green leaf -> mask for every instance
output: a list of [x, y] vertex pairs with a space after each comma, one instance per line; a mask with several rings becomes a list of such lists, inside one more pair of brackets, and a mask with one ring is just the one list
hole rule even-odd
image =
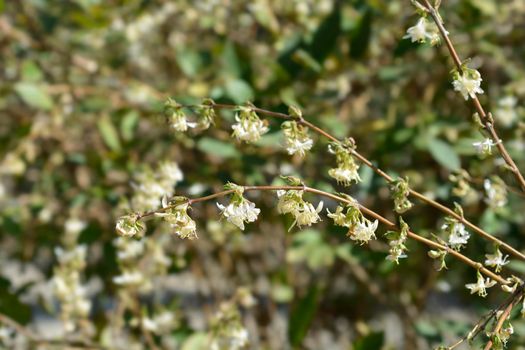
[[441, 140], [437, 139], [431, 139], [428, 143], [428, 149], [431, 154], [436, 161], [441, 165], [446, 168], [450, 170], [456, 170], [460, 169], [461, 165], [460, 159], [454, 149], [447, 143]]
[[384, 340], [384, 336], [383, 332], [373, 332], [357, 340], [354, 344], [353, 350], [381, 350], [383, 346]]
[[315, 32], [312, 42], [309, 47], [308, 51], [313, 58], [318, 62], [322, 62], [334, 48], [341, 30], [341, 12], [339, 6], [334, 6], [334, 9], [331, 14], [324, 19]]
[[132, 110], [125, 114], [121, 121], [120, 125], [120, 129], [122, 136], [123, 140], [129, 141], [133, 139], [134, 135], [134, 131], [138, 123], [139, 119], [139, 115], [136, 111]]
[[368, 48], [370, 40], [371, 35], [372, 21], [373, 17], [371, 8], [367, 8], [364, 13], [355, 29], [351, 32], [350, 43], [350, 54], [351, 58], [358, 59], [362, 57], [366, 52]]
[[241, 75], [241, 66], [234, 44], [230, 41], [225, 43], [221, 57], [223, 69], [223, 71], [227, 76], [232, 77], [239, 78]]
[[195, 76], [201, 69], [203, 64], [201, 56], [198, 52], [193, 50], [186, 47], [181, 47], [177, 49], [175, 57], [179, 67], [184, 74], [189, 77]]
[[22, 79], [27, 82], [28, 81], [38, 81], [42, 80], [43, 76], [42, 72], [39, 68], [33, 61], [27, 60], [22, 63], [21, 69]]
[[233, 100], [237, 104], [241, 104], [254, 99], [254, 93], [250, 85], [245, 81], [241, 79], [231, 79], [226, 82], [225, 88], [227, 96]]
[[112, 151], [119, 152], [121, 151], [121, 144], [119, 138], [118, 133], [115, 127], [111, 121], [108, 117], [102, 117], [98, 122], [98, 128], [101, 135], [103, 139], [106, 144]]
[[50, 110], [53, 106], [53, 102], [51, 98], [43, 87], [39, 85], [27, 82], [18, 82], [14, 87], [14, 89], [24, 102], [32, 107], [39, 109], [46, 110]]
[[315, 285], [309, 288], [305, 297], [301, 299], [293, 309], [289, 321], [289, 330], [288, 332], [289, 340], [293, 348], [299, 347], [307, 333], [318, 306], [318, 302], [321, 290], [319, 286]]
[[210, 138], [204, 137], [199, 140], [197, 144], [197, 148], [201, 151], [207, 154], [215, 156], [221, 158], [239, 158], [240, 154], [235, 147], [235, 146], [230, 143], [225, 142]]

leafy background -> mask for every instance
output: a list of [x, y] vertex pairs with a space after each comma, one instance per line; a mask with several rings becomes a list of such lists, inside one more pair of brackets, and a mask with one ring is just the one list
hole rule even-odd
[[[0, 312], [38, 331], [43, 323], [57, 324], [58, 306], [49, 283], [55, 262], [53, 247], [60, 245], [64, 222], [73, 215], [88, 222], [79, 239], [89, 247], [86, 281], [93, 286], [91, 319], [96, 329], [95, 339], [101, 339], [119, 293], [111, 278], [119, 273], [113, 244], [115, 219], [123, 212], [122, 203], [133, 194], [132, 179], [140, 170], [166, 160], [177, 161], [185, 176], [175, 193], [198, 195], [218, 191], [227, 180], [243, 184], [268, 184], [281, 174], [302, 176], [310, 186], [333, 191], [347, 191], [365, 205], [392, 219], [392, 203], [384, 181], [362, 166], [362, 183], [349, 189], [339, 188], [326, 174], [335, 161], [327, 154], [326, 141], [319, 139], [306, 159], [290, 158], [283, 149], [278, 122], [271, 121], [271, 131], [256, 145], [237, 145], [230, 137], [231, 112], [224, 111], [215, 127], [201, 134], [173, 134], [161, 116], [161, 104], [168, 95], [183, 103], [195, 103], [208, 96], [219, 102], [240, 104], [248, 100], [263, 108], [285, 112], [288, 104], [300, 105], [306, 118], [339, 137], [355, 137], [359, 151], [392, 175], [410, 176], [411, 187], [450, 206], [460, 199], [451, 195], [450, 171], [464, 168], [474, 177], [478, 194], [463, 204], [465, 216], [517, 248], [523, 249], [523, 196], [510, 192], [508, 207], [495, 212], [482, 201], [482, 179], [495, 173], [513, 184], [497, 156], [479, 160], [470, 144], [480, 138], [471, 120], [472, 108], [450, 87], [450, 64], [445, 48], [414, 44], [401, 38], [417, 19], [409, 1], [256, 0], [142, 1], [135, 0], [0, 1]], [[366, 246], [355, 246], [327, 219], [310, 229], [286, 231], [291, 220], [277, 215], [272, 195], [249, 195], [262, 209], [261, 219], [241, 233], [220, 222], [213, 203], [196, 207], [191, 216], [197, 220], [200, 240], [183, 241], [174, 236], [164, 246], [174, 262], [154, 292], [179, 315], [182, 324], [173, 332], [174, 348], [199, 348], [196, 336], [206, 331], [212, 312], [240, 286], [250, 286], [259, 304], [243, 314], [253, 348], [415, 349], [450, 343], [464, 335], [483, 313], [501, 302], [506, 296], [494, 288], [487, 299], [469, 296], [463, 284], [475, 281], [475, 272], [450, 259], [447, 270], [438, 272], [422, 246], [409, 242], [409, 257], [396, 266], [384, 259], [387, 253], [383, 238]], [[525, 168], [523, 109], [519, 107], [525, 95], [524, 45], [525, 4], [519, 0], [444, 0], [441, 12], [459, 52], [484, 77], [482, 103], [494, 111], [500, 99], [510, 94], [518, 98], [518, 123], [498, 126], [515, 161]], [[426, 235], [439, 232], [443, 217], [433, 209], [419, 204], [404, 216], [414, 231]], [[491, 246], [475, 236], [464, 253], [481, 262]], [[512, 347], [525, 343], [525, 323], [516, 320]], [[510, 266], [518, 276], [525, 271], [525, 264], [513, 261]], [[168, 229], [151, 222], [148, 234]], [[144, 296], [144, 308], [152, 304]]]

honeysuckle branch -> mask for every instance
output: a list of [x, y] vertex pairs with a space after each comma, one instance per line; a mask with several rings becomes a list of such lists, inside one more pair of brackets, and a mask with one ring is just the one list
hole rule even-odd
[[[433, 249], [444, 251], [453, 256], [460, 261], [473, 268], [502, 285], [508, 285], [510, 282], [499, 275], [484, 267], [481, 263], [474, 261], [461, 253], [445, 245], [433, 241], [408, 230], [408, 237], [414, 240], [424, 244]], [[266, 185], [264, 186], [241, 186], [245, 192], [254, 191], [276, 191], [280, 190], [289, 191], [302, 191], [311, 193], [335, 200], [340, 203], [352, 205], [356, 204], [349, 199], [324, 191], [306, 186], [282, 186]], [[217, 198], [226, 196], [235, 192], [235, 190], [231, 189], [218, 192], [207, 196], [185, 200], [174, 205], [169, 205], [160, 209], [143, 213], [137, 215], [136, 219], [141, 219], [152, 216], [158, 213], [162, 213], [177, 206], [184, 203], [190, 205], [195, 203], [208, 201]], [[359, 209], [367, 216], [377, 220], [382, 223], [390, 229], [399, 230], [397, 225], [375, 212], [359, 204]]]
[[[525, 255], [508, 244], [487, 232], [457, 213], [453, 210], [424, 195], [419, 192], [409, 188], [409, 194], [421, 201], [454, 218], [471, 229], [477, 234], [486, 239], [498, 245], [504, 250], [516, 257], [525, 261]], [[336, 143], [341, 144], [340, 140], [316, 125], [308, 121], [302, 117], [298, 118], [285, 113], [271, 111], [253, 106], [251, 108], [256, 112], [264, 115], [286, 120], [294, 120], [298, 123], [306, 127], [329, 140]], [[354, 149], [344, 148], [378, 175], [385, 179], [389, 184], [396, 180], [374, 164], [364, 156]], [[217, 109], [234, 109], [238, 106], [229, 104], [219, 104], [217, 103], [210, 106]], [[194, 105], [188, 105], [184, 107], [193, 109], [199, 107]]]
[[498, 312], [506, 308], [512, 303], [516, 304], [520, 297], [522, 297], [524, 292], [524, 287], [522, 286], [518, 289], [511, 295], [502, 303], [497, 307], [489, 312], [480, 319], [474, 326], [471, 331], [452, 345], [445, 347], [448, 350], [452, 350], [456, 348], [464, 342], [468, 340], [472, 340], [480, 333], [484, 331], [488, 323], [496, 316]]
[[[475, 109], [477, 112], [483, 125], [508, 167], [516, 178], [523, 192], [525, 192], [525, 179], [524, 177], [506, 149], [503, 143], [497, 134], [491, 114], [486, 112], [475, 94], [470, 96]], [[463, 64], [453, 44], [448, 35], [448, 31], [445, 29], [444, 24], [437, 10], [432, 6], [428, 0], [422, 0], [422, 5], [430, 15], [435, 23], [447, 47], [458, 73], [463, 74]]]
[[[515, 306], [515, 305], [519, 303], [523, 297], [523, 288], [521, 288], [516, 294], [515, 296], [507, 306], [498, 318], [498, 320], [492, 332], [493, 335], [498, 335], [501, 330], [505, 321], [509, 318], [510, 314]], [[487, 343], [484, 350], [489, 350], [493, 347], [494, 343], [492, 337]]]

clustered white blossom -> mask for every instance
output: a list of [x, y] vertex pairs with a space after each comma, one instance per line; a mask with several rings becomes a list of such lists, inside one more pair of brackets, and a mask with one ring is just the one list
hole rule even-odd
[[177, 320], [175, 317], [173, 312], [166, 310], [159, 313], [150, 318], [151, 317], [144, 317], [142, 320], [142, 326], [147, 330], [157, 335], [162, 335], [169, 334], [177, 325]]
[[130, 237], [136, 236], [141, 237], [145, 234], [145, 228], [144, 224], [140, 221], [138, 216], [135, 214], [128, 214], [121, 217], [117, 219], [116, 226], [116, 230], [119, 235]]
[[249, 335], [247, 329], [242, 326], [240, 314], [235, 304], [230, 302], [225, 302], [220, 305], [220, 310], [215, 315], [211, 327], [211, 341], [210, 350], [239, 350], [247, 347], [249, 343]]
[[285, 138], [285, 146], [287, 151], [290, 155], [297, 154], [301, 157], [304, 157], [305, 153], [311, 149], [313, 145], [313, 140], [308, 136], [307, 129], [295, 121], [287, 121], [282, 124], [282, 128]]
[[501, 139], [496, 142], [489, 138], [486, 138], [485, 140], [472, 143], [477, 153], [483, 156], [491, 155], [492, 153], [492, 147], [496, 146], [497, 144], [501, 143]]
[[476, 283], [474, 283], [466, 284], [465, 287], [470, 290], [470, 293], [473, 294], [477, 293], [479, 296], [484, 297], [487, 295], [486, 289], [491, 287], [495, 285], [497, 282], [488, 278], [484, 278], [478, 270], [477, 275], [477, 279]]
[[359, 167], [351, 153], [355, 146], [352, 140], [347, 140], [344, 144], [334, 143], [329, 145], [329, 152], [336, 155], [337, 168], [330, 169], [328, 173], [333, 178], [339, 183], [345, 186], [350, 186], [352, 182], [357, 183], [361, 181], [358, 171]]
[[236, 124], [232, 125], [233, 132], [232, 136], [238, 140], [250, 143], [258, 141], [262, 135], [269, 131], [266, 121], [261, 120], [256, 113], [251, 105], [246, 106], [238, 106], [237, 112], [235, 116]]
[[505, 185], [502, 179], [494, 175], [491, 179], [485, 179], [483, 184], [485, 190], [486, 196], [484, 200], [487, 205], [493, 209], [497, 209], [503, 207], [507, 204], [507, 190]]
[[328, 217], [332, 218], [335, 225], [349, 228], [347, 235], [351, 239], [362, 244], [368, 243], [372, 239], [376, 239], [375, 232], [378, 226], [378, 220], [373, 221], [373, 222], [365, 218], [359, 209], [357, 202], [346, 205], [346, 212], [344, 206], [338, 206], [333, 214], [328, 209]]
[[501, 271], [502, 267], [509, 263], [508, 259], [507, 261], [508, 255], [503, 255], [498, 246], [495, 251], [494, 254], [486, 254], [485, 257], [486, 257], [485, 264], [487, 266], [495, 268], [495, 272], [497, 273]]
[[175, 162], [169, 161], [165, 161], [160, 163], [158, 167], [154, 171], [148, 168], [140, 172], [135, 176], [135, 180], [132, 184], [134, 190], [134, 194], [131, 200], [131, 206], [133, 210], [142, 211], [157, 210], [161, 205], [161, 199], [164, 197], [171, 197], [174, 193], [174, 188], [177, 183], [183, 180], [183, 173]]
[[81, 283], [82, 273], [85, 268], [86, 262], [87, 245], [77, 245], [77, 240], [78, 236], [85, 226], [85, 223], [76, 219], [69, 219], [65, 224], [64, 247], [55, 247], [55, 253], [58, 263], [54, 270], [53, 282], [55, 295], [60, 302], [61, 316], [66, 332], [72, 332], [79, 329], [82, 320], [86, 319], [91, 309], [91, 301], [88, 299], [86, 289]]
[[194, 220], [189, 216], [187, 212], [189, 205], [186, 201], [178, 204], [168, 205], [168, 203], [163, 203], [163, 207], [166, 209], [162, 212], [158, 212], [154, 215], [156, 215], [163, 218], [173, 228], [173, 232], [181, 238], [186, 239], [193, 239], [198, 238], [196, 231], [196, 224]]
[[171, 128], [179, 132], [186, 132], [190, 128], [195, 128], [197, 125], [197, 123], [189, 122], [185, 113], [184, 112], [184, 106], [183, 106], [174, 100], [170, 98], [168, 98], [165, 103], [164, 108], [164, 113]]
[[465, 100], [468, 100], [468, 98], [475, 98], [477, 94], [483, 94], [484, 92], [481, 88], [481, 80], [482, 82], [481, 74], [476, 69], [472, 69], [467, 67], [463, 64], [461, 73], [457, 70], [453, 70], [453, 79], [454, 79], [452, 83], [455, 91], [457, 91], [461, 93]]
[[420, 17], [417, 23], [413, 26], [407, 29], [407, 34], [402, 38], [411, 40], [411, 42], [423, 43], [429, 40], [432, 46], [436, 45], [440, 43], [440, 37], [438, 29], [434, 23], [429, 21], [424, 17]]
[[243, 197], [244, 187], [230, 183], [225, 186], [225, 188], [234, 190], [230, 203], [227, 206], [217, 203], [218, 208], [221, 210], [221, 216], [229, 222], [240, 228], [243, 231], [245, 227], [244, 223], [256, 222], [260, 209], [255, 207], [254, 203], [248, 200]]
[[448, 234], [448, 245], [454, 249], [459, 251], [462, 247], [468, 243], [468, 239], [470, 238], [470, 234], [462, 223], [456, 219], [451, 217], [446, 217], [444, 223], [441, 228], [445, 234]]
[[398, 264], [399, 264], [399, 259], [407, 257], [406, 253], [407, 249], [405, 243], [407, 239], [409, 230], [408, 226], [400, 216], [399, 218], [399, 225], [400, 229], [397, 231], [388, 231], [385, 235], [389, 241], [389, 255], [385, 258]]
[[323, 201], [320, 201], [316, 209], [312, 203], [303, 200], [303, 191], [291, 190], [288, 191], [280, 190], [276, 192], [278, 197], [277, 211], [281, 214], [286, 214], [290, 213], [294, 218], [294, 221], [290, 227], [290, 231], [296, 224], [298, 227], [309, 226], [321, 220], [319, 214], [322, 210], [323, 206]]

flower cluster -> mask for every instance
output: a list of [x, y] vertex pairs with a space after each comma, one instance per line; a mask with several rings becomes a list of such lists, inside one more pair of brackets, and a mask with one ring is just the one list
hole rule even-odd
[[439, 32], [436, 26], [433, 22], [428, 21], [425, 17], [420, 17], [417, 23], [413, 26], [407, 29], [407, 34], [402, 38], [411, 40], [411, 42], [424, 43], [428, 40], [432, 46], [440, 44], [440, 37]]
[[486, 195], [485, 202], [489, 207], [493, 209], [497, 209], [503, 207], [507, 204], [507, 190], [505, 184], [501, 178], [497, 176], [492, 176], [491, 179], [485, 179], [483, 184]]
[[174, 313], [166, 310], [157, 314], [152, 317], [142, 317], [142, 327], [147, 330], [157, 335], [163, 335], [168, 334], [176, 328], [178, 324], [177, 320], [174, 315]]
[[409, 227], [400, 216], [399, 218], [399, 225], [400, 229], [397, 231], [388, 231], [385, 235], [389, 241], [389, 255], [385, 258], [398, 264], [399, 264], [399, 259], [407, 257], [406, 253], [407, 249], [405, 243], [408, 237]]
[[439, 266], [438, 271], [441, 271], [444, 267], [445, 269], [447, 268], [446, 264], [445, 259], [447, 255], [448, 254], [446, 250], [431, 250], [428, 252], [428, 256], [433, 259], [438, 260], [439, 260], [440, 265]]
[[128, 214], [118, 218], [116, 224], [116, 231], [119, 235], [123, 236], [132, 237], [134, 236], [141, 237], [145, 234], [145, 227], [143, 223], [139, 219], [138, 214]]
[[482, 82], [481, 74], [476, 69], [472, 69], [467, 67], [463, 65], [460, 73], [456, 68], [453, 72], [453, 80], [452, 84], [454, 88], [454, 90], [460, 92], [463, 96], [466, 101], [469, 98], [475, 98], [477, 94], [483, 94], [484, 92], [481, 88], [481, 80]]
[[338, 206], [333, 214], [328, 211], [328, 217], [332, 218], [335, 225], [349, 228], [347, 235], [349, 237], [353, 240], [361, 243], [362, 244], [368, 243], [372, 239], [376, 239], [375, 232], [378, 226], [378, 220], [373, 221], [373, 222], [365, 218], [359, 209], [357, 202], [346, 205], [346, 212], [344, 206]]
[[441, 228], [444, 232], [444, 233], [448, 235], [448, 245], [454, 249], [459, 251], [463, 246], [467, 244], [470, 237], [470, 233], [468, 232], [463, 224], [455, 218], [451, 217], [446, 217], [444, 223]]
[[168, 98], [165, 103], [164, 108], [164, 114], [170, 127], [176, 131], [181, 132], [186, 132], [189, 128], [193, 128], [197, 126], [197, 124], [188, 121], [185, 113], [184, 112], [184, 107], [171, 98]]
[[486, 289], [491, 287], [495, 285], [497, 282], [488, 278], [484, 278], [478, 270], [477, 275], [477, 282], [475, 283], [466, 284], [465, 287], [470, 290], [471, 295], [472, 294], [477, 293], [479, 296], [484, 297], [487, 295]]
[[220, 309], [219, 309], [211, 323], [211, 341], [210, 350], [239, 350], [247, 347], [249, 342], [249, 335], [247, 330], [243, 326], [241, 322], [241, 317], [236, 305], [231, 302], [225, 302], [220, 305]]
[[234, 191], [230, 202], [227, 206], [217, 203], [218, 208], [221, 210], [221, 217], [243, 230], [245, 227], [244, 223], [256, 222], [260, 209], [255, 207], [254, 203], [248, 200], [243, 197], [244, 187], [232, 183], [228, 183], [225, 187], [225, 189]]
[[288, 191], [280, 190], [276, 192], [278, 197], [277, 211], [282, 214], [286, 214], [290, 213], [294, 218], [294, 221], [288, 230], [291, 230], [296, 224], [298, 227], [309, 226], [321, 220], [319, 214], [322, 210], [323, 206], [323, 201], [320, 201], [316, 209], [312, 203], [303, 200], [303, 191], [291, 190]]
[[249, 143], [258, 141], [262, 135], [269, 131], [266, 121], [261, 120], [256, 113], [251, 105], [245, 106], [238, 106], [237, 112], [235, 116], [236, 124], [232, 125], [233, 132], [232, 136], [236, 138], [237, 140], [247, 142]]
[[301, 157], [304, 157], [305, 153], [311, 149], [313, 145], [313, 140], [308, 136], [307, 132], [307, 128], [299, 124], [295, 121], [286, 121], [281, 125], [285, 138], [285, 146], [287, 151], [290, 155], [297, 154]]
[[403, 213], [410, 209], [414, 205], [408, 200], [408, 196], [410, 193], [410, 189], [408, 183], [408, 178], [397, 178], [391, 182], [390, 186], [391, 196], [394, 201], [394, 208], [397, 213]]
[[452, 189], [452, 194], [459, 197], [467, 197], [472, 191], [470, 184], [471, 178], [467, 171], [463, 169], [459, 169], [454, 171], [453, 173], [449, 175], [449, 180], [455, 185]]
[[174, 188], [177, 183], [183, 180], [183, 174], [177, 163], [169, 161], [165, 161], [160, 163], [158, 167], [154, 171], [149, 168], [144, 169], [135, 176], [135, 180], [132, 184], [135, 191], [131, 200], [131, 206], [133, 210], [141, 211], [145, 211], [158, 209], [161, 205], [161, 200], [164, 196], [171, 197], [174, 193]]
[[485, 257], [486, 257], [485, 264], [487, 266], [495, 268], [495, 273], [499, 273], [504, 265], [508, 264], [509, 261], [507, 260], [508, 256], [509, 255], [505, 255], [505, 257], [499, 249], [499, 247], [496, 247], [496, 251], [492, 254], [486, 254]]
[[124, 287], [131, 287], [133, 288], [146, 285], [147, 281], [142, 271], [138, 267], [138, 262], [144, 254], [145, 250], [145, 237], [139, 240], [131, 239], [127, 237], [119, 237], [113, 241], [117, 251], [117, 258], [121, 270], [121, 274], [113, 278], [113, 282], [118, 285]]
[[215, 123], [216, 113], [214, 107], [215, 103], [212, 99], [204, 99], [200, 106], [198, 106], [198, 111], [199, 117], [198, 125], [199, 129], [204, 130], [208, 128]]
[[501, 142], [501, 139], [496, 142], [489, 138], [486, 138], [485, 140], [472, 143], [475, 149], [478, 154], [483, 156], [487, 156], [492, 154], [492, 148]]
[[158, 212], [154, 215], [161, 217], [173, 228], [173, 232], [183, 239], [193, 239], [198, 238], [196, 231], [196, 224], [194, 220], [189, 216], [187, 212], [189, 205], [182, 197], [183, 203], [173, 204], [168, 204], [165, 199], [163, 202], [163, 208], [166, 209], [162, 212]]
[[359, 167], [351, 153], [355, 148], [355, 143], [350, 139], [344, 142], [346, 144], [333, 143], [329, 145], [329, 152], [336, 155], [337, 168], [330, 169], [328, 173], [333, 178], [339, 183], [349, 187], [354, 180], [357, 183], [361, 181], [358, 171]]
[[61, 317], [64, 323], [64, 327], [67, 332], [72, 332], [79, 329], [83, 321], [88, 315], [91, 309], [91, 302], [87, 297], [87, 293], [86, 289], [81, 283], [81, 277], [86, 264], [87, 245], [76, 245], [78, 236], [85, 226], [85, 224], [75, 219], [71, 219], [66, 222], [65, 226], [66, 230], [64, 238], [64, 247], [55, 247], [55, 253], [58, 263], [54, 270], [53, 282], [55, 294], [60, 303], [61, 309]]

